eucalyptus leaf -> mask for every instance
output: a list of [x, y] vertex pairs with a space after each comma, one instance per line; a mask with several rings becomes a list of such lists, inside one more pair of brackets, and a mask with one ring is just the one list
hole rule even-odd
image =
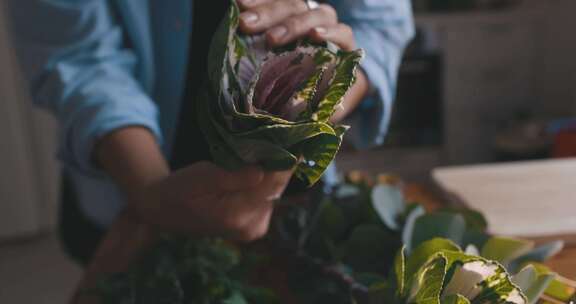
[[450, 240], [457, 244], [461, 244], [465, 233], [466, 225], [464, 218], [458, 214], [440, 212], [436, 213], [432, 213], [421, 216], [415, 220], [412, 237], [409, 241], [410, 247], [417, 246], [425, 241], [437, 238], [445, 238]]
[[562, 251], [564, 247], [564, 241], [559, 240], [542, 245], [512, 260], [508, 265], [508, 269], [513, 272], [518, 271], [520, 267], [524, 266], [527, 262], [544, 262]]
[[476, 231], [483, 232], [487, 231], [488, 223], [486, 219], [483, 214], [476, 210], [465, 208], [442, 208], [437, 211], [439, 212], [454, 213], [462, 215], [465, 219], [467, 230], [472, 231]]
[[[575, 281], [556, 275], [554, 279], [550, 282], [545, 292], [546, 296], [562, 303], [568, 303], [572, 298], [576, 296], [576, 281]], [[538, 263], [530, 263], [531, 266], [533, 266], [539, 275], [544, 275], [553, 273], [548, 267], [542, 264]]]
[[371, 199], [372, 197], [372, 205], [384, 223], [389, 229], [398, 230], [400, 227], [398, 221], [399, 217], [405, 211], [405, 202], [403, 193], [401, 188], [393, 185], [379, 184], [372, 188]]
[[534, 248], [534, 242], [532, 241], [506, 237], [493, 237], [489, 239], [481, 250], [481, 256], [487, 259], [494, 260], [506, 265], [511, 261], [527, 253]]
[[422, 206], [418, 205], [413, 207], [406, 217], [405, 223], [402, 232], [402, 242], [405, 247], [407, 252], [410, 253], [413, 248], [413, 242], [416, 220], [422, 216], [426, 213], [425, 209]]
[[534, 266], [529, 265], [524, 268], [518, 273], [512, 277], [512, 281], [523, 291], [527, 298], [529, 304], [536, 304], [540, 297], [545, 291], [556, 276], [554, 273], [540, 274], [538, 273]]

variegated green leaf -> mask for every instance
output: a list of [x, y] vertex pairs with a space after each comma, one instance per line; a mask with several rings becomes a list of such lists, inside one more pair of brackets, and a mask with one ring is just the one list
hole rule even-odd
[[527, 299], [520, 288], [513, 283], [511, 278], [503, 266], [494, 261], [490, 261], [480, 257], [470, 256], [460, 252], [443, 252], [447, 259], [451, 275], [448, 281], [443, 292], [443, 296], [448, 296], [452, 294], [460, 294], [466, 296], [472, 303], [485, 304], [527, 304]]
[[425, 242], [413, 250], [409, 255], [406, 261], [406, 277], [409, 278], [415, 274], [429, 259], [440, 252], [452, 251], [457, 252], [461, 252], [461, 248], [451, 241], [446, 239], [436, 238]]
[[394, 272], [396, 280], [396, 294], [401, 298], [405, 296], [406, 269], [406, 263], [405, 248], [403, 245], [397, 254], [394, 261]]
[[[269, 51], [264, 47], [264, 40], [257, 37], [243, 36], [237, 32], [240, 11], [237, 2], [233, 1], [228, 15], [221, 24], [212, 42], [208, 62], [208, 75], [206, 89], [198, 98], [198, 120], [210, 146], [210, 151], [215, 162], [227, 168], [237, 168], [247, 164], [259, 164], [267, 170], [285, 170], [297, 166], [294, 175], [310, 186], [319, 179], [338, 151], [346, 128], [328, 123], [329, 117], [318, 119], [332, 113], [354, 81], [354, 73], [361, 56], [361, 52], [336, 52], [324, 45], [307, 42], [296, 43], [281, 49]], [[287, 69], [280, 69], [272, 63], [279, 63]], [[312, 113], [312, 106], [317, 106]], [[331, 75], [325, 75], [328, 70]]]
[[314, 113], [312, 119], [318, 121], [328, 121], [335, 111], [336, 107], [340, 105], [347, 91], [351, 88], [355, 81], [355, 73], [360, 61], [364, 55], [362, 50], [357, 51], [348, 52], [340, 51], [338, 54], [338, 63], [335, 69], [333, 78], [331, 81], [326, 95], [320, 100]]
[[415, 276], [415, 280], [412, 284], [412, 288], [411, 295], [409, 299], [409, 303], [426, 304], [440, 304], [440, 299], [447, 270], [447, 259], [442, 254], [438, 254], [433, 259], [429, 261], [423, 266], [420, 269]]

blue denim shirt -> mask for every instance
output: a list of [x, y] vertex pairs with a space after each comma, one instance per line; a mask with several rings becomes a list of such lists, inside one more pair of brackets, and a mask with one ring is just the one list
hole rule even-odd
[[[52, 112], [58, 119], [60, 127], [58, 156], [74, 180], [83, 212], [97, 224], [103, 227], [110, 225], [123, 206], [121, 193], [104, 173], [93, 165], [92, 152], [98, 139], [116, 129], [131, 125], [144, 126], [152, 132], [161, 144], [165, 154], [169, 156], [184, 86], [188, 48], [195, 46], [190, 41], [192, 2], [184, 0], [171, 1], [120, 0], [7, 0], [5, 5], [17, 54], [34, 103]], [[347, 121], [353, 127], [348, 135], [358, 147], [363, 148], [382, 142], [388, 124], [396, 86], [397, 74], [403, 50], [414, 34], [410, 0], [331, 0], [342, 22], [349, 24], [354, 30], [359, 47], [365, 49], [367, 56], [362, 66], [370, 81], [373, 89], [361, 106]]]

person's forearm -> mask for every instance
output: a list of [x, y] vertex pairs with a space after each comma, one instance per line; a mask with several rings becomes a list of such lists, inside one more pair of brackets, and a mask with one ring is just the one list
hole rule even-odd
[[369, 82], [367, 77], [362, 70], [358, 70], [357, 75], [357, 79], [353, 87], [349, 90], [342, 103], [342, 107], [341, 107], [333, 114], [332, 118], [332, 122], [339, 122], [355, 110], [362, 101], [366, 96], [368, 92], [369, 88]]
[[98, 143], [95, 150], [95, 155], [97, 163], [108, 173], [120, 188], [128, 197], [128, 201], [132, 201], [141, 194], [143, 189], [152, 183], [162, 179], [169, 175], [170, 170], [168, 165], [153, 134], [146, 128], [133, 126], [135, 127], [128, 127], [117, 130], [103, 137]]

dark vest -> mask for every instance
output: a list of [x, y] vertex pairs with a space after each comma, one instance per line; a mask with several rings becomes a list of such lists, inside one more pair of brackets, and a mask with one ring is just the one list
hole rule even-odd
[[187, 77], [185, 90], [176, 131], [171, 162], [171, 168], [176, 169], [185, 167], [195, 162], [211, 159], [207, 143], [196, 119], [195, 106], [199, 90], [206, 80], [207, 76], [207, 60], [211, 41], [221, 21], [227, 13], [230, 4], [230, 0], [197, 0], [193, 2], [193, 25], [189, 52]]

